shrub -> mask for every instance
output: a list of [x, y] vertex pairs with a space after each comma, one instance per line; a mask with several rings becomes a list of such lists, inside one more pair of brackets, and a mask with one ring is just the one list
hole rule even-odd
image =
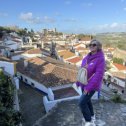
[[14, 98], [14, 92], [15, 88], [11, 81], [11, 80], [8, 76], [4, 75], [4, 74], [0, 69], [0, 126], [14, 126], [18, 125], [21, 121], [21, 113], [19, 111], [15, 111], [13, 108], [14, 100], [13, 102]]
[[120, 95], [119, 94], [115, 94], [112, 99], [113, 102], [118, 103], [122, 103], [123, 101]]

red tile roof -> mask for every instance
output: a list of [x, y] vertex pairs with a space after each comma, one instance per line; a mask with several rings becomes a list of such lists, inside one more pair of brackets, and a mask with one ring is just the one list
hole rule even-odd
[[126, 70], [126, 66], [120, 64], [114, 63], [112, 64], [119, 70]]
[[63, 57], [65, 59], [75, 56], [75, 54], [74, 53], [67, 50], [63, 50], [65, 51], [58, 52], [58, 55]]
[[118, 71], [120, 72], [110, 72], [112, 75], [113, 76], [124, 80], [126, 76], [126, 74], [122, 72]]
[[47, 87], [53, 87], [67, 84], [72, 83], [76, 81], [77, 69], [75, 66], [72, 66], [67, 64], [67, 65], [64, 63], [57, 60], [55, 60], [51, 58], [42, 58], [34, 57], [36, 58], [32, 58], [25, 60], [28, 61], [28, 66], [26, 67], [24, 67], [24, 63], [23, 60], [20, 60], [17, 64], [17, 71], [43, 84]]
[[81, 41], [91, 41], [91, 37], [84, 37], [79, 40]]
[[76, 63], [82, 60], [83, 59], [79, 57], [76, 57], [72, 58], [67, 60], [67, 61], [72, 63]]
[[39, 48], [35, 48], [37, 49], [31, 49], [25, 52], [27, 54], [42, 54], [42, 50]]
[[110, 52], [115, 50], [115, 48], [108, 48], [108, 52], [109, 50]]
[[89, 49], [82, 47], [77, 47], [76, 50], [89, 50]]

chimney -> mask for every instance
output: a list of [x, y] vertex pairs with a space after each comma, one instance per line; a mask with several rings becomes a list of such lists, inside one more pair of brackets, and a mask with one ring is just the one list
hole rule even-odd
[[43, 43], [43, 41], [41, 41], [41, 48], [44, 48]]
[[78, 56], [79, 56], [79, 52], [77, 51], [75, 51], [75, 55]]
[[28, 65], [28, 61], [24, 60], [24, 67], [27, 67]]
[[38, 48], [37, 47], [36, 43], [34, 46], [34, 49]]

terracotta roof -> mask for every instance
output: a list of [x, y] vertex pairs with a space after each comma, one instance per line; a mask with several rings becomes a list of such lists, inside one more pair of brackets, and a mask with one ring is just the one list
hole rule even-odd
[[34, 49], [31, 49], [25, 52], [27, 54], [42, 54], [42, 49], [38, 48]]
[[18, 62], [17, 67], [17, 71], [18, 71], [23, 74], [41, 83], [42, 84], [43, 84], [47, 87], [53, 87], [66, 84], [75, 82], [76, 80], [77, 68], [75, 66], [67, 67], [71, 65], [68, 65], [68, 66], [63, 63], [62, 63], [59, 61], [53, 59], [49, 57], [44, 58], [40, 58], [36, 57], [37, 58], [32, 58], [25, 60], [28, 62], [28, 66], [26, 67], [24, 67], [24, 63], [23, 60], [20, 60], [20, 62]]
[[79, 57], [75, 57], [73, 58], [67, 60], [67, 61], [72, 63], [76, 63], [81, 61], [83, 59]]
[[75, 54], [69, 51], [65, 50], [57, 53], [59, 54], [58, 55], [63, 57], [65, 59], [75, 56]]
[[90, 36], [88, 37], [84, 37], [79, 40], [81, 41], [91, 41], [91, 37]]
[[74, 44], [74, 46], [75, 47], [82, 44], [83, 43], [78, 43]]
[[120, 64], [114, 63], [112, 64], [119, 70], [126, 70], [126, 66]]
[[89, 49], [82, 47], [77, 47], [76, 50], [89, 50]]
[[119, 72], [121, 71], [117, 72], [113, 72], [111, 71], [110, 73], [112, 76], [117, 78], [123, 81], [125, 81], [126, 75], [124, 72]]
[[108, 52], [109, 50], [110, 52], [115, 50], [115, 48], [108, 48]]

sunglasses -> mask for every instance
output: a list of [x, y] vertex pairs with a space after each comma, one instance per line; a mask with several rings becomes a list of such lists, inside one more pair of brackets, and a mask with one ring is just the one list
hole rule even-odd
[[98, 45], [94, 43], [95, 44], [89, 44], [89, 47], [94, 47]]

